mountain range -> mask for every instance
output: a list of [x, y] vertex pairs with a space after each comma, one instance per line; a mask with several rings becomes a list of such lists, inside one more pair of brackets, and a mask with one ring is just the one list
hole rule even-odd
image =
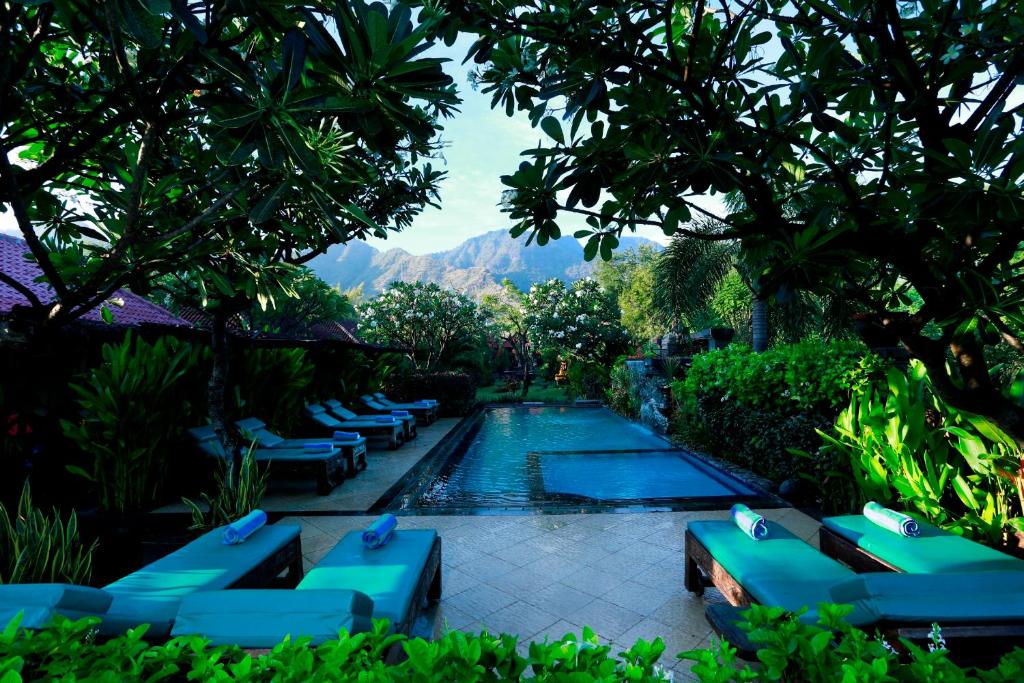
[[[500, 282], [506, 278], [525, 291], [532, 283], [557, 278], [570, 282], [590, 274], [594, 264], [585, 262], [581, 245], [569, 236], [553, 241], [542, 247], [535, 245], [525, 246], [525, 239], [513, 239], [506, 230], [499, 229], [468, 239], [451, 250], [415, 256], [398, 247], [382, 251], [360, 240], [334, 246], [307, 264], [324, 281], [345, 290], [362, 285], [365, 296], [375, 296], [394, 281], [415, 281], [434, 282], [444, 287], [459, 290], [475, 298], [499, 289]], [[661, 248], [656, 242], [638, 237], [623, 236], [619, 248], [620, 252], [645, 244]]]

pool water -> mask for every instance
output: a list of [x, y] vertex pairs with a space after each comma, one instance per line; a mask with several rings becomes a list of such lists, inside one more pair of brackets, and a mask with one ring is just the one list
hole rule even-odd
[[410, 484], [399, 497], [400, 508], [426, 511], [448, 509], [507, 509], [581, 505], [633, 505], [700, 500], [739, 500], [754, 497], [755, 491], [734, 477], [719, 470], [680, 449], [673, 448], [668, 441], [641, 426], [601, 407], [488, 407], [482, 417], [424, 480]]

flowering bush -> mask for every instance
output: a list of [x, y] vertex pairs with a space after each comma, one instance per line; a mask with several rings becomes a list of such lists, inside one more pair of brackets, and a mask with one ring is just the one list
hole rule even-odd
[[528, 323], [535, 342], [542, 349], [558, 348], [561, 358], [603, 362], [616, 353], [627, 342], [627, 334], [619, 322], [621, 315], [614, 300], [591, 277], [575, 281], [568, 289], [561, 280], [554, 279], [532, 286], [528, 294]]
[[407, 356], [415, 369], [429, 372], [442, 368], [457, 354], [481, 344], [485, 333], [485, 322], [472, 299], [463, 294], [442, 288], [435, 284], [395, 282], [377, 297], [359, 307], [359, 333], [365, 340], [374, 343], [407, 349]]

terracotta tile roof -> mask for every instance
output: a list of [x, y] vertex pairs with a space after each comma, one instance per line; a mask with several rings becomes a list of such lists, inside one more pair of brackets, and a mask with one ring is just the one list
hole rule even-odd
[[313, 324], [309, 330], [314, 338], [326, 340], [344, 341], [359, 344], [366, 344], [356, 333], [357, 325], [357, 321], [353, 320], [331, 321], [324, 320]]
[[[146, 324], [179, 327], [192, 327], [190, 323], [155, 304], [122, 288], [112, 296], [107, 307], [113, 315], [114, 326], [131, 327]], [[42, 271], [34, 261], [27, 258], [29, 251], [25, 241], [9, 235], [0, 234], [0, 270], [32, 291], [40, 301], [47, 302], [53, 300], [53, 289], [46, 283], [37, 281], [42, 275]], [[22, 293], [0, 281], [0, 316], [7, 316], [16, 305], [30, 305]], [[101, 310], [97, 307], [81, 316], [81, 320], [102, 323]]]

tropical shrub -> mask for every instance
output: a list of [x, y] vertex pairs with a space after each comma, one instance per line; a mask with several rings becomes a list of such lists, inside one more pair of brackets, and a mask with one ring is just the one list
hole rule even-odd
[[[90, 632], [99, 619], [90, 618], [72, 622], [59, 618], [52, 626], [35, 632], [17, 628], [16, 620], [0, 634], [0, 681], [14, 683], [60, 679], [91, 681], [141, 680], [189, 681], [194, 680], [242, 681], [377, 681], [381, 683], [447, 683], [453, 681], [631, 681], [647, 683], [670, 680], [657, 662], [666, 647], [660, 638], [651, 643], [641, 640], [615, 658], [609, 645], [602, 644], [590, 628], [580, 636], [571, 633], [553, 642], [531, 643], [525, 655], [517, 651], [517, 639], [508, 635], [474, 634], [452, 631], [432, 641], [387, 634], [387, 621], [376, 621], [374, 631], [350, 636], [343, 631], [337, 639], [313, 648], [306, 639], [288, 640], [261, 654], [250, 654], [237, 647], [211, 647], [200, 637], [180, 637], [156, 646], [143, 641], [145, 627], [103, 642], [93, 639]], [[399, 663], [385, 664], [384, 653], [397, 644], [408, 656]]]
[[611, 369], [609, 376], [609, 387], [606, 393], [606, 398], [609, 408], [627, 417], [635, 418], [639, 415], [640, 403], [638, 393], [632, 381], [631, 371], [625, 363], [625, 358], [620, 358]]
[[[925, 648], [906, 641], [890, 644], [877, 634], [873, 635], [848, 625], [842, 618], [853, 609], [848, 605], [832, 605], [820, 604], [818, 624], [803, 624], [796, 615], [785, 614], [782, 609], [754, 605], [743, 614], [745, 621], [739, 625], [757, 647], [758, 663], [754, 666], [738, 661], [735, 648], [721, 640], [711, 647], [681, 653], [680, 658], [695, 662], [690, 672], [702, 682], [724, 683], [758, 681], [798, 681], [802, 683], [862, 682], [973, 681], [980, 683], [1010, 682], [1024, 679], [1024, 650], [1017, 648], [1005, 654], [997, 665], [991, 669], [963, 668], [951, 661], [940, 628], [934, 626], [931, 641]], [[906, 650], [901, 657], [896, 645]]]
[[567, 288], [561, 280], [554, 279], [532, 286], [527, 296], [528, 325], [535, 343], [542, 349], [557, 349], [557, 356], [565, 360], [607, 363], [623, 350], [627, 341], [627, 335], [620, 323], [621, 314], [615, 301], [594, 279], [584, 278], [574, 282]]
[[440, 402], [440, 415], [449, 417], [467, 415], [476, 403], [476, 383], [470, 374], [455, 372], [438, 372], [425, 374], [406, 374], [392, 375], [384, 386], [384, 390], [390, 399], [397, 402], [408, 402], [424, 399], [433, 399]]
[[72, 510], [65, 525], [55, 507], [50, 516], [33, 507], [29, 483], [26, 479], [17, 508], [12, 514], [0, 503], [0, 583], [87, 583], [91, 575], [93, 554], [97, 543], [86, 546], [79, 538], [76, 513]]
[[202, 363], [205, 351], [186, 342], [166, 337], [151, 343], [128, 333], [122, 343], [103, 345], [101, 364], [77, 376], [70, 386], [82, 411], [78, 420], [61, 420], [62, 431], [86, 458], [85, 466], [69, 466], [69, 470], [88, 480], [96, 487], [102, 510], [127, 513], [144, 509], [161, 498], [169, 460], [183, 452], [184, 429], [201, 421], [203, 386]]
[[[256, 655], [231, 646], [212, 647], [201, 637], [180, 637], [156, 646], [143, 641], [145, 627], [103, 642], [91, 636], [97, 619], [89, 618], [74, 622], [59, 618], [49, 627], [36, 631], [18, 629], [16, 619], [0, 634], [0, 679], [6, 683], [53, 680], [110, 681], [118, 680], [217, 681], [377, 681], [381, 683], [522, 682], [629, 681], [643, 683], [674, 680], [660, 662], [666, 647], [661, 638], [639, 641], [616, 654], [611, 646], [602, 644], [590, 628], [584, 628], [581, 636], [571, 633], [551, 642], [531, 642], [527, 648], [517, 648], [517, 639], [511, 635], [469, 634], [453, 630], [432, 641], [387, 634], [387, 621], [376, 621], [373, 631], [350, 636], [343, 631], [338, 639], [313, 647], [305, 639], [287, 640]], [[691, 673], [704, 682], [799, 681], [805, 683], [831, 683], [835, 681], [895, 682], [900, 681], [975, 681], [979, 683], [1007, 683], [1024, 679], [1024, 649], [1012, 649], [991, 669], [963, 668], [952, 662], [937, 628], [927, 649], [903, 642], [906, 653], [902, 658], [891, 644], [843, 622], [849, 606], [821, 605], [819, 624], [805, 624], [780, 609], [752, 606], [744, 615], [744, 627], [751, 641], [760, 645], [755, 666], [737, 661], [735, 649], [725, 641], [677, 655], [684, 660], [694, 662]], [[383, 654], [394, 645], [405, 650], [407, 659], [386, 665]]]
[[232, 522], [241, 518], [258, 508], [266, 492], [269, 471], [260, 469], [255, 460], [254, 448], [256, 443], [252, 443], [243, 455], [238, 469], [224, 465], [216, 477], [214, 494], [200, 493], [201, 505], [187, 498], [182, 499], [192, 515], [191, 529], [209, 530]]
[[602, 362], [582, 360], [571, 360], [568, 365], [565, 391], [567, 400], [586, 399], [590, 400], [604, 398], [606, 392], [609, 385], [609, 370]]
[[484, 346], [485, 322], [473, 301], [464, 294], [442, 288], [435, 284], [395, 282], [377, 297], [359, 307], [359, 333], [368, 342], [407, 349], [407, 356], [415, 369], [427, 372], [447, 368], [453, 357], [463, 351]]
[[309, 395], [315, 369], [305, 350], [294, 348], [257, 348], [250, 349], [239, 355], [234, 372], [236, 407], [237, 414], [242, 417], [257, 416], [273, 429], [289, 434], [302, 418], [302, 409]]
[[891, 368], [884, 381], [850, 400], [849, 406], [839, 415], [833, 430], [820, 432], [823, 438], [847, 460], [863, 501], [869, 499], [906, 509], [945, 529], [998, 546], [1011, 541], [1011, 535], [1024, 530], [1024, 520], [1021, 516], [1024, 499], [1024, 453], [1019, 444], [986, 419], [956, 410], [940, 399], [933, 390], [923, 363], [913, 362], [907, 374]]

